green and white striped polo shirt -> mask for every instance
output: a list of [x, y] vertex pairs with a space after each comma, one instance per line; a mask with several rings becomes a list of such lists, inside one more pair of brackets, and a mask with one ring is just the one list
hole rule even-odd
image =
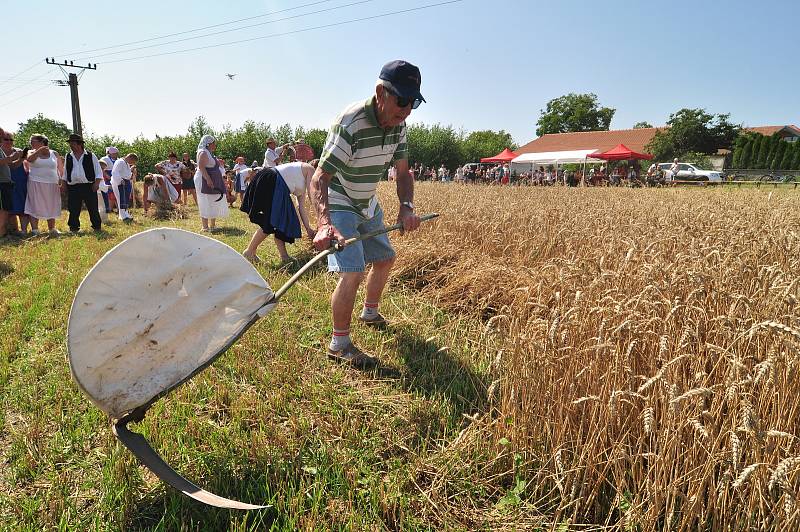
[[373, 216], [377, 201], [375, 197], [377, 185], [393, 161], [407, 159], [406, 124], [386, 129], [380, 127], [376, 116], [374, 97], [362, 102], [357, 102], [347, 107], [330, 129], [319, 164], [322, 169], [332, 176], [328, 191], [329, 207], [331, 211], [347, 210], [368, 218]]

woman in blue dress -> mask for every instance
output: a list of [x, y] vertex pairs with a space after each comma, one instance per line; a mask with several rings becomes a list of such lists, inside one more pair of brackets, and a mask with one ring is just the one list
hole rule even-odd
[[13, 147], [13, 136], [6, 131], [6, 138], [3, 139], [3, 150], [10, 149], [11, 153], [21, 152], [21, 156], [16, 162], [9, 164], [11, 177], [13, 182], [12, 199], [12, 204], [9, 213], [9, 227], [12, 232], [18, 232], [23, 236], [27, 235], [29, 224], [29, 216], [24, 213], [27, 193], [28, 174], [25, 160], [28, 150], [23, 150]]

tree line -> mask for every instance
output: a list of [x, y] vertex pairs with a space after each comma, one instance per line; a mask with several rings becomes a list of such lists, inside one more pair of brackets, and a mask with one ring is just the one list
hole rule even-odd
[[[645, 148], [647, 152], [653, 154], [656, 160], [667, 161], [677, 157], [682, 161], [696, 163], [706, 167], [708, 161], [707, 156], [716, 154], [719, 149], [732, 150], [732, 155], [725, 165], [738, 169], [800, 170], [800, 142], [790, 143], [782, 140], [780, 136], [767, 136], [743, 130], [741, 125], [730, 122], [730, 114], [711, 114], [702, 109], [683, 108], [670, 115], [665, 127], [660, 129]], [[595, 94], [570, 94], [549, 101], [537, 121], [537, 135], [572, 132], [608, 130], [616, 109], [601, 106]], [[637, 122], [633, 129], [652, 127], [648, 122]]]
[[[194, 158], [198, 142], [203, 135], [212, 133], [218, 140], [217, 155], [230, 163], [240, 154], [248, 164], [254, 161], [261, 163], [264, 156], [266, 138], [273, 137], [279, 145], [302, 138], [312, 147], [317, 157], [321, 154], [327, 134], [326, 130], [315, 128], [308, 129], [288, 124], [276, 126], [254, 121], [247, 121], [237, 128], [227, 126], [217, 129], [210, 126], [204, 117], [200, 116], [193, 121], [183, 135], [165, 136], [156, 135], [153, 139], [139, 136], [130, 141], [113, 135], [84, 135], [87, 148], [100, 156], [104, 155], [106, 146], [115, 146], [123, 153], [135, 152], [139, 157], [138, 165], [141, 173], [153, 172], [155, 164], [166, 159], [172, 150], [180, 157], [184, 151]], [[428, 166], [438, 166], [442, 164], [451, 169], [469, 162], [477, 161], [481, 158], [495, 155], [507, 147], [513, 150], [517, 147], [510, 134], [504, 131], [483, 130], [467, 133], [462, 130], [455, 130], [452, 126], [416, 124], [409, 124], [407, 130], [410, 162], [418, 162]], [[68, 125], [39, 114], [19, 124], [17, 131], [17, 144], [20, 148], [32, 134], [44, 134], [49, 138], [51, 147], [62, 155], [68, 151], [67, 138], [72, 132]]]
[[800, 142], [788, 142], [784, 140], [777, 134], [767, 136], [751, 132], [740, 135], [736, 140], [733, 147], [732, 162], [732, 168], [741, 169], [788, 170], [800, 170]]

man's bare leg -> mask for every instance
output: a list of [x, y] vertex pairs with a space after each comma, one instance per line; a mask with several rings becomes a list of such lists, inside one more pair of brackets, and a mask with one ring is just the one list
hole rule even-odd
[[395, 261], [395, 257], [385, 261], [372, 263], [372, 267], [367, 277], [366, 284], [366, 296], [365, 300], [370, 303], [378, 303], [389, 277], [391, 269]]
[[349, 331], [356, 297], [358, 288], [362, 281], [364, 276], [363, 272], [349, 272], [340, 274], [340, 278], [336, 288], [333, 293], [331, 299], [331, 303], [333, 318], [333, 326], [335, 330], [345, 331]]

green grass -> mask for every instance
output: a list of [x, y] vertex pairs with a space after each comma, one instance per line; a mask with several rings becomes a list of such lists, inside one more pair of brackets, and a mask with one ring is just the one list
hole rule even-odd
[[[481, 334], [482, 324], [462, 316], [447, 315], [398, 282], [388, 287], [381, 310], [396, 323], [389, 331], [373, 331], [354, 324], [353, 338], [397, 372], [391, 378], [364, 374], [328, 363], [322, 350], [330, 334], [329, 297], [336, 280], [319, 268], [296, 284], [273, 313], [261, 320], [210, 368], [154, 405], [143, 422], [133, 425], [174, 468], [199, 485], [221, 495], [248, 502], [272, 504], [269, 510], [248, 512], [222, 510], [204, 506], [164, 486], [113, 438], [106, 417], [88, 401], [71, 380], [66, 357], [66, 323], [73, 295], [84, 275], [105, 252], [132, 233], [162, 224], [197, 230], [200, 223], [194, 208], [188, 220], [158, 223], [139, 215], [133, 226], [111, 221], [104, 236], [90, 233], [0, 243], [0, 530], [155, 530], [435, 529], [491, 528], [492, 519], [515, 520], [502, 497], [515, 486], [510, 450], [490, 442], [488, 424], [469, 420], [491, 410], [486, 394], [493, 351]], [[222, 234], [211, 235], [241, 251], [254, 228], [240, 211], [233, 211]], [[268, 239], [259, 251], [265, 262], [258, 270], [275, 290], [288, 278]], [[303, 243], [289, 247], [293, 255], [311, 256]], [[63, 218], [57, 226], [66, 231]]]

